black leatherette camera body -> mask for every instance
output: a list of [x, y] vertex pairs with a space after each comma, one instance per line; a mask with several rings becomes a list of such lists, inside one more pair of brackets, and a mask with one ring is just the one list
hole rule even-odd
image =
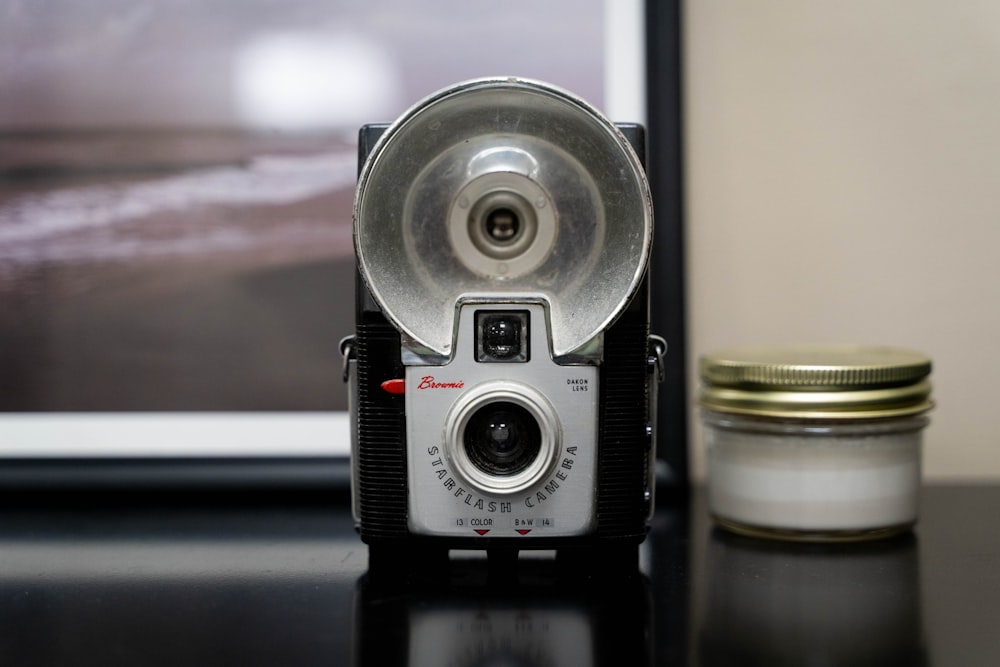
[[[404, 394], [385, 391], [383, 384], [407, 374], [401, 354], [401, 334], [382, 312], [359, 273], [356, 283], [356, 332], [353, 345], [354, 401], [352, 418], [355, 431], [353, 470], [355, 512], [360, 535], [373, 553], [405, 559], [423, 549], [574, 549], [578, 547], [634, 547], [644, 539], [651, 511], [652, 493], [650, 486], [653, 440], [650, 401], [651, 383], [656, 382], [655, 356], [649, 349], [649, 279], [648, 268], [624, 309], [603, 334], [603, 355], [598, 368], [596, 477], [592, 480], [595, 490], [590, 531], [580, 535], [547, 537], [542, 530], [523, 535], [509, 530], [477, 531], [470, 525], [466, 536], [414, 534], [408, 521], [409, 495], [406, 400]], [[371, 123], [360, 130], [359, 165], [363, 164], [387, 125]], [[616, 124], [644, 165], [644, 128], [633, 124]]]

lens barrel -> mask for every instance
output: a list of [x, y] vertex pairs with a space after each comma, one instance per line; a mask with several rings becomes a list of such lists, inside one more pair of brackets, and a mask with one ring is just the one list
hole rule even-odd
[[562, 427], [554, 409], [546, 397], [529, 385], [507, 381], [497, 381], [482, 384], [469, 390], [449, 411], [445, 433], [446, 452], [455, 472], [470, 485], [487, 494], [504, 494], [521, 492], [540, 482], [550, 474], [561, 448]]
[[463, 440], [469, 461], [480, 470], [488, 475], [509, 476], [522, 472], [537, 458], [541, 447], [541, 433], [536, 419], [527, 409], [513, 403], [502, 401], [481, 407], [470, 418], [466, 425]]

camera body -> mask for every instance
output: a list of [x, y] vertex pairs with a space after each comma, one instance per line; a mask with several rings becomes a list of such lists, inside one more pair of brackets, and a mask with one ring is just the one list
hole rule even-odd
[[360, 130], [359, 157], [362, 165], [355, 207], [355, 244], [358, 257], [356, 332], [346, 343], [352, 426], [352, 500], [357, 526], [372, 555], [405, 559], [423, 551], [608, 548], [634, 551], [645, 535], [653, 507], [655, 444], [655, 392], [664, 350], [662, 341], [649, 335], [648, 260], [652, 219], [642, 164], [644, 136], [640, 125], [613, 125], [580, 100], [547, 85], [519, 79], [484, 79], [457, 85], [419, 103], [391, 126], [369, 124]]

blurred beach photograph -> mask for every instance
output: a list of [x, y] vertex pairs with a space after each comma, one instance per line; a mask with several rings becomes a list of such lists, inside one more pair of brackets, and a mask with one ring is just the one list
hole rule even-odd
[[443, 86], [478, 76], [510, 74], [545, 80], [573, 91], [599, 106], [602, 102], [602, 1], [512, 2], [502, 7], [444, 1], [415, 6], [401, 0], [356, 3], [315, 0], [228, 0], [216, 3], [95, 1], [83, 4], [0, 1], [0, 412], [173, 411], [319, 411], [347, 409], [338, 341], [354, 331], [354, 272], [351, 213], [357, 170], [356, 134], [363, 123], [391, 121], [410, 105]]

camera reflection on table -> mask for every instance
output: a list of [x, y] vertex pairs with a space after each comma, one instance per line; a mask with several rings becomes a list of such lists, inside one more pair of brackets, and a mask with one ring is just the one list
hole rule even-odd
[[544, 555], [520, 558], [515, 576], [499, 579], [490, 576], [485, 560], [471, 555], [453, 555], [448, 572], [442, 577], [420, 581], [386, 583], [367, 575], [358, 580], [354, 616], [355, 666], [390, 666], [535, 665], [548, 667], [620, 664], [639, 665], [651, 663], [650, 628], [652, 602], [648, 580], [635, 569], [610, 576], [593, 577], [562, 573], [558, 560]]
[[[953, 544], [933, 516], [921, 526], [920, 540], [910, 533], [891, 540], [853, 544], [798, 544], [751, 539], [709, 529], [703, 495], [697, 494], [692, 508], [662, 505], [640, 550], [639, 567], [584, 567], [548, 551], [521, 553], [513, 563], [492, 563], [484, 552], [453, 552], [444, 570], [419, 570], [409, 579], [372, 572], [347, 509], [326, 507], [143, 508], [139, 507], [7, 508], [0, 531], [0, 656], [2, 664], [63, 664], [91, 654], [106, 664], [177, 665], [195, 656], [203, 663], [381, 665], [615, 665], [925, 665], [963, 650], [957, 640], [972, 637], [970, 660], [944, 660], [941, 664], [995, 664], [985, 635], [996, 608], [988, 585], [995, 577], [991, 536]], [[933, 495], [928, 506], [941, 517], [995, 504], [997, 494], [963, 493]], [[962, 556], [985, 553], [981, 562]], [[980, 573], [960, 579], [970, 567]]]

